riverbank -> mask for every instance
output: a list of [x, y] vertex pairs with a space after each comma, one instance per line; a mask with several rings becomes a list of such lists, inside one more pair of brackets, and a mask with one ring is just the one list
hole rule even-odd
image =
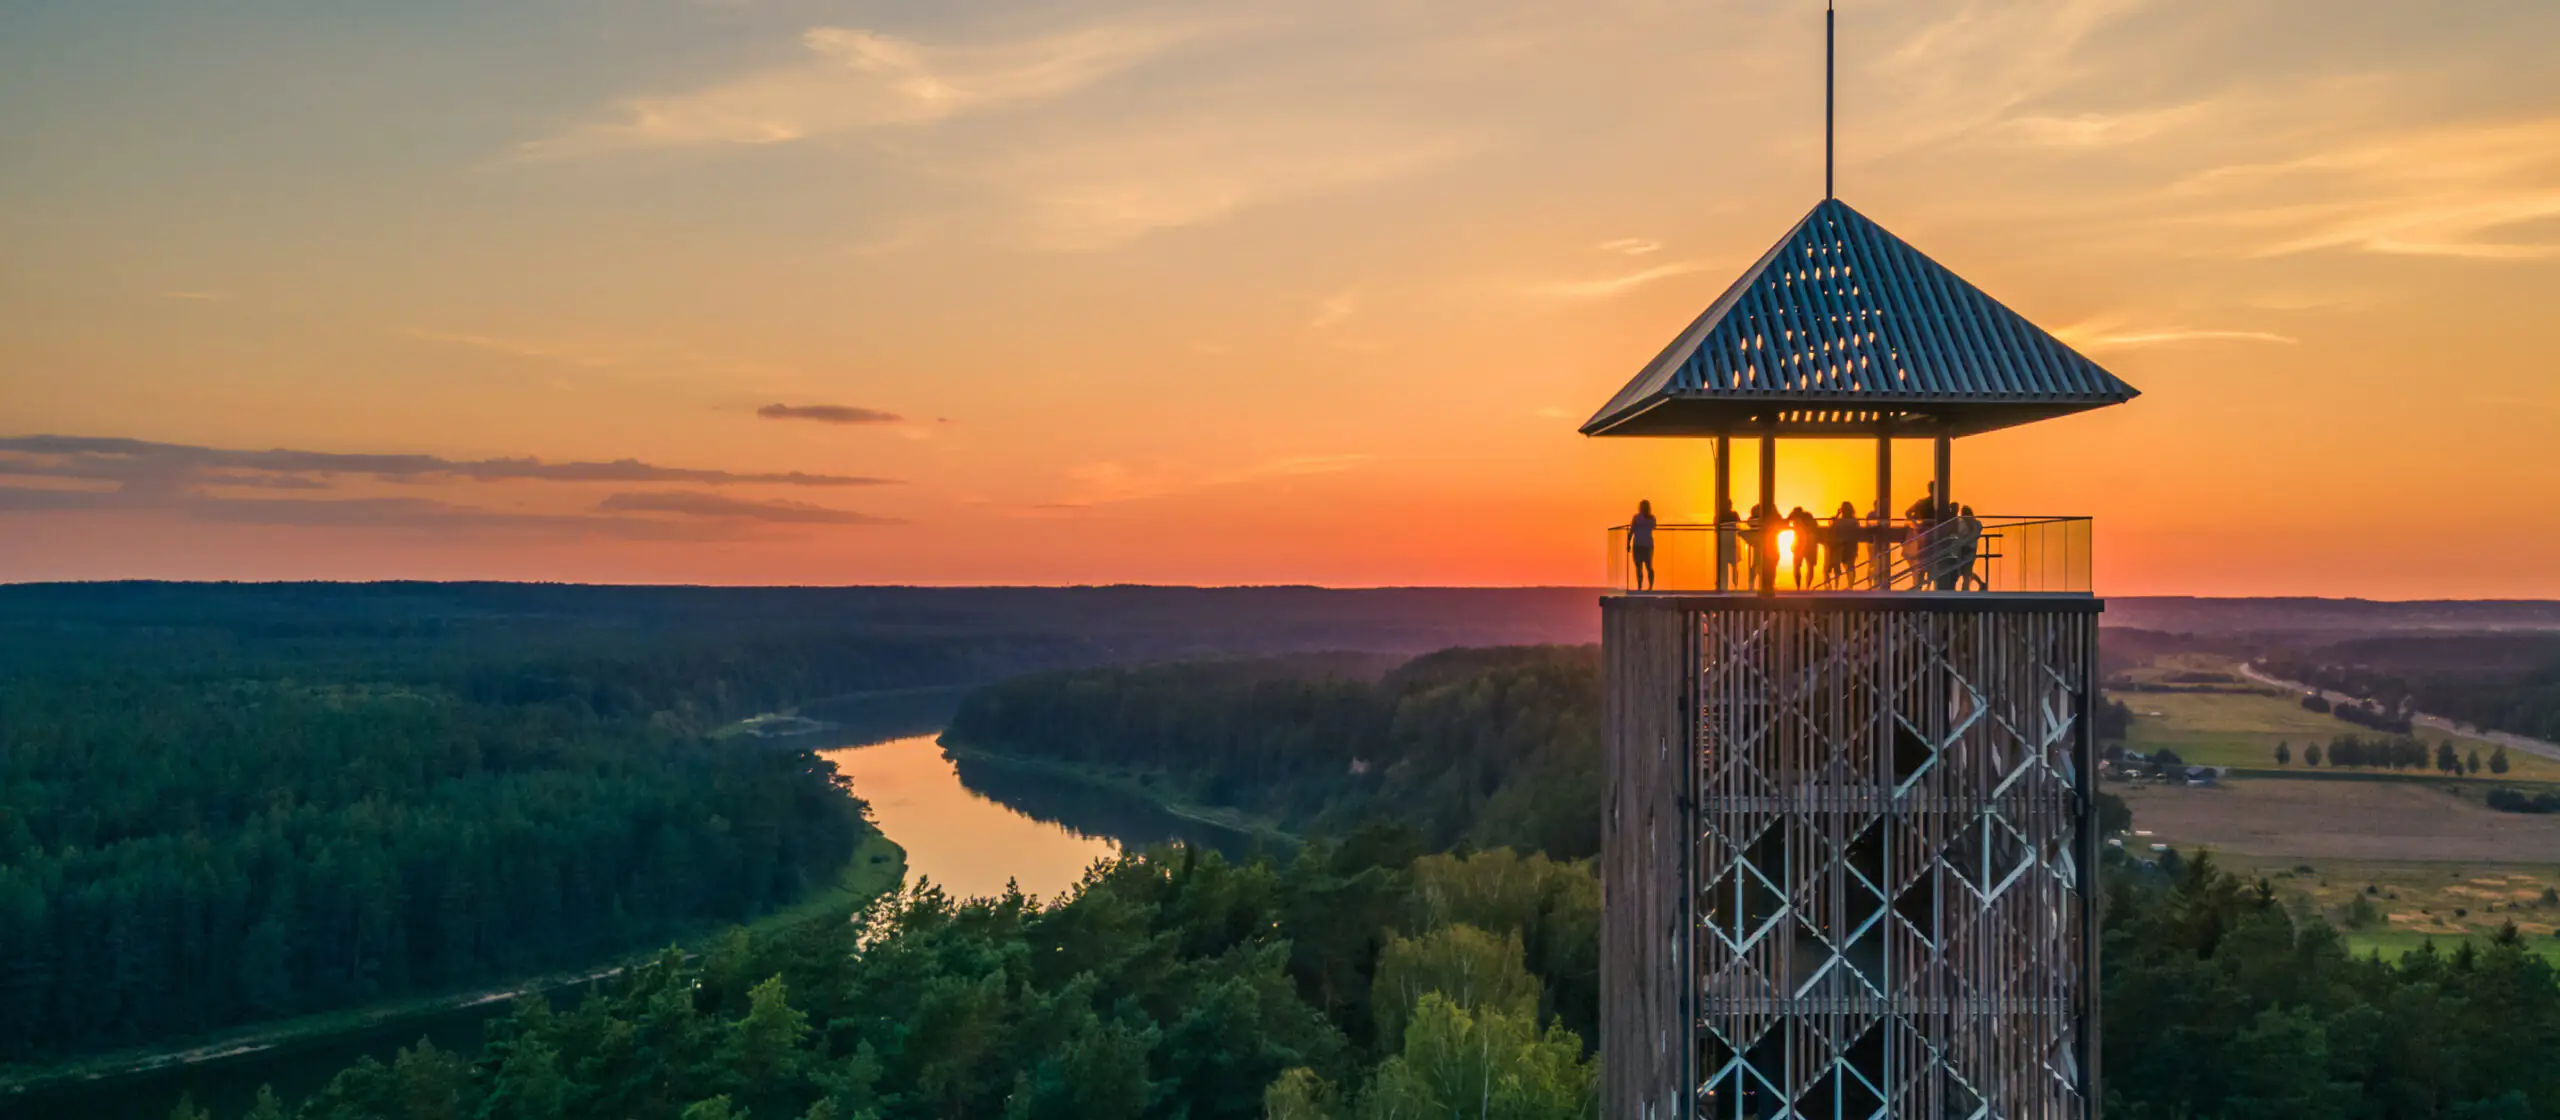
[[940, 749], [953, 759], [987, 764], [1020, 774], [1065, 780], [1096, 790], [1141, 801], [1173, 817], [1201, 825], [1237, 833], [1246, 839], [1293, 847], [1304, 839], [1275, 820], [1224, 807], [1206, 805], [1169, 794], [1159, 776], [1149, 772], [1089, 767], [1041, 759], [1031, 759], [978, 748], [957, 746], [942, 740]]
[[[552, 970], [493, 986], [483, 985], [461, 992], [403, 998], [249, 1025], [190, 1039], [180, 1046], [166, 1045], [92, 1055], [40, 1066], [0, 1067], [0, 1100], [194, 1066], [208, 1065], [321, 1044], [334, 1037], [372, 1032], [511, 1001], [522, 996], [556, 991], [618, 974], [625, 967], [654, 958], [660, 949], [642, 947], [614, 956], [608, 963], [576, 969]], [[798, 902], [745, 924], [752, 932], [777, 930], [827, 914], [856, 907], [899, 888], [906, 875], [906, 851], [879, 831], [867, 827], [863, 838], [831, 883]], [[702, 950], [733, 927], [723, 923], [675, 939], [688, 952]]]

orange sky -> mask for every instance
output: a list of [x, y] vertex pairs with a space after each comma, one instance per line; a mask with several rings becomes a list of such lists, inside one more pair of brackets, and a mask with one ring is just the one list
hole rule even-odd
[[[1820, 5], [1746, 2], [1144, 4], [556, 0], [510, 6], [50, 5], [0, 18], [0, 579], [417, 577], [745, 583], [1597, 583], [1608, 526], [1645, 496], [1676, 518], [1705, 509], [1706, 448], [1672, 441], [1584, 440], [1573, 429], [1820, 195]], [[1841, 197], [2146, 391], [2133, 405], [1959, 443], [1959, 493], [1987, 512], [2095, 514], [2101, 592], [2560, 598], [2560, 70], [2560, 5], [2527, 0], [2176, 3], [2172, 0], [1849, 0], [1842, 10]], [[1865, 448], [1789, 447], [1781, 498], [1823, 508], [1865, 490]]]

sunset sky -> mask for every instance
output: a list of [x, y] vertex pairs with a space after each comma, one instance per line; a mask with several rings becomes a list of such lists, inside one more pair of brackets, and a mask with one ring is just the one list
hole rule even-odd
[[[416, 3], [15, 3], [0, 9], [0, 578], [489, 578], [627, 582], [1597, 584], [1607, 527], [1648, 497], [1673, 520], [1705, 515], [1707, 448], [1687, 441], [1585, 440], [1574, 429], [1822, 194], [1819, 0], [1191, 4], [560, 0]], [[2145, 391], [2132, 405], [1958, 443], [1959, 495], [1987, 512], [2096, 515], [2101, 593], [2560, 598], [2560, 35], [2560, 5], [2543, 0], [1845, 0], [1841, 13], [1841, 197]], [[1781, 463], [1784, 504], [1865, 500], [1867, 448], [1798, 446]]]

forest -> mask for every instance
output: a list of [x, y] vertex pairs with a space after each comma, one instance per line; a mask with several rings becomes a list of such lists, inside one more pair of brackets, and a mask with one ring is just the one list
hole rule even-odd
[[938, 719], [934, 698], [1017, 673], [1130, 658], [1367, 645], [1405, 649], [1472, 635], [1545, 634], [1567, 625], [1566, 594], [1543, 592], [1334, 592], [1311, 589], [704, 589], [471, 584], [107, 584], [0, 586], [0, 1066], [162, 1042], [225, 1027], [598, 961], [762, 913], [831, 878], [865, 827], [824, 764], [808, 754], [709, 736], [728, 720], [795, 705], [852, 724], [879, 713]]
[[1595, 647], [1542, 647], [1443, 650], [1382, 671], [1370, 658], [1233, 659], [1036, 674], [982, 688], [963, 701], [943, 737], [950, 746], [1145, 777], [1184, 800], [1266, 816], [1298, 831], [1340, 833], [1376, 818], [1391, 818], [1416, 830], [1428, 846], [1515, 846], [1566, 859], [1590, 858], [1599, 850], [1598, 654]]
[[738, 932], [694, 960], [673, 952], [562, 1007], [528, 999], [471, 1055], [413, 1046], [389, 1063], [360, 1061], [307, 1102], [259, 1101], [248, 1117], [695, 1120], [722, 1118], [1188, 1118], [1448, 1116], [1457, 1101], [1486, 1102], [1490, 1115], [1532, 1118], [1586, 1115], [1595, 1063], [1569, 1022], [1589, 1022], [1595, 1002], [1597, 884], [1583, 867], [1503, 852], [1421, 855], [1410, 833], [1383, 828], [1302, 848], [1286, 863], [1235, 864], [1193, 849], [1138, 854], [1097, 867], [1068, 899], [1037, 906], [1019, 896], [954, 901], [931, 887], [761, 936]]
[[0, 1054], [15, 1062], [133, 1044], [561, 966], [757, 915], [834, 876], [866, 827], [825, 763], [807, 752], [715, 742], [701, 732], [719, 710], [717, 677], [676, 689], [685, 670], [633, 660], [490, 661], [442, 655], [365, 661], [324, 653], [328, 634], [239, 643], [228, 661], [197, 656], [202, 635], [51, 634], [46, 658], [20, 658], [0, 680]]
[[[1593, 1116], [1598, 880], [1565, 832], [1561, 851], [1543, 851], [1543, 814], [1517, 814], [1515, 799], [1540, 800], [1559, 817], [1597, 818], [1596, 791], [1563, 782], [1521, 793], [1520, 783], [1596, 743], [1597, 683], [1588, 649], [1454, 650], [1383, 669], [1373, 660], [1294, 657], [1055, 675], [983, 689], [962, 710], [1068, 694], [1043, 720], [1003, 724], [1055, 736], [1053, 759], [1109, 766], [1081, 712], [1144, 737], [1144, 767], [1187, 792], [1242, 791], [1241, 774], [1267, 774], [1286, 794], [1253, 803], [1327, 833], [1285, 858], [1233, 863], [1194, 848], [1138, 853], [1099, 866], [1063, 898], [957, 900], [914, 889], [865, 910], [723, 941], [696, 959], [673, 953], [566, 1000], [528, 999], [472, 1053], [413, 1046], [388, 1063], [361, 1061], [308, 1101], [261, 1101], [255, 1120], [471, 1117], [613, 1119], [1038, 1117], [1362, 1120], [1430, 1115], [1555, 1120]], [[2289, 912], [2268, 884], [2228, 872], [2206, 853], [2137, 860], [2113, 853], [2104, 874], [2103, 1059], [2109, 1114], [2139, 1120], [2294, 1117], [2370, 1120], [2507, 1120], [2560, 1116], [2560, 977], [2517, 936], [2387, 961], [2355, 957], [2317, 914]], [[1195, 687], [1251, 698], [1253, 717], [1214, 722], [1190, 702]]]
[[[2456, 635], [2399, 635], [2359, 638], [2270, 657], [2267, 669], [2275, 676], [2364, 699], [2363, 714], [2419, 711], [2475, 726], [2551, 740], [2560, 738], [2560, 637], [2547, 632]], [[2377, 729], [2408, 732], [2405, 717], [2397, 725]], [[2357, 718], [2341, 706], [2339, 718]]]

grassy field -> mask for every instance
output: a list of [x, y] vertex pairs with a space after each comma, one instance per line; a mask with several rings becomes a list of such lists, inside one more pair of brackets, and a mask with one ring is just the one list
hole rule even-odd
[[[2110, 697], [2126, 704], [2134, 716], [2125, 746], [2149, 754], [2168, 747], [2189, 764], [2279, 769], [2272, 753], [2279, 742], [2291, 745], [2294, 769], [2308, 769], [2302, 749], [2313, 742], [2324, 746], [2343, 734], [2373, 738], [2376, 733], [2327, 715], [2302, 709], [2297, 696], [2276, 690], [2115, 692]], [[2173, 688], [2249, 688], [2228, 660], [2181, 655], [2127, 674], [2128, 679]], [[2481, 772], [2478, 780], [2560, 781], [2560, 762], [2509, 750], [2510, 772], [2503, 776]], [[2486, 760], [2495, 745], [2457, 734], [2451, 737], [2466, 759], [2474, 749]], [[2448, 735], [2421, 730], [2417, 737], [2431, 747]], [[2182, 678], [2211, 675], [2221, 680], [2186, 684], [2169, 683]]]
[[2110, 785], [2132, 810], [2137, 828], [2155, 834], [2143, 839], [2261, 859], [2560, 864], [2560, 816], [2498, 813], [2439, 784], [2398, 781], [2305, 781], [2234, 779], [2216, 788], [2150, 785]]
[[[2291, 863], [2231, 857], [2230, 864], [2266, 878], [2288, 897], [2290, 905], [2315, 909], [2342, 931], [2355, 953], [2377, 952], [2391, 960], [2431, 942], [2444, 952], [2463, 942], [2484, 940], [2512, 922], [2531, 949], [2560, 963], [2560, 864], [2428, 863], [2388, 861], [2324, 861]], [[2355, 924], [2356, 898], [2366, 899], [2369, 921]]]

